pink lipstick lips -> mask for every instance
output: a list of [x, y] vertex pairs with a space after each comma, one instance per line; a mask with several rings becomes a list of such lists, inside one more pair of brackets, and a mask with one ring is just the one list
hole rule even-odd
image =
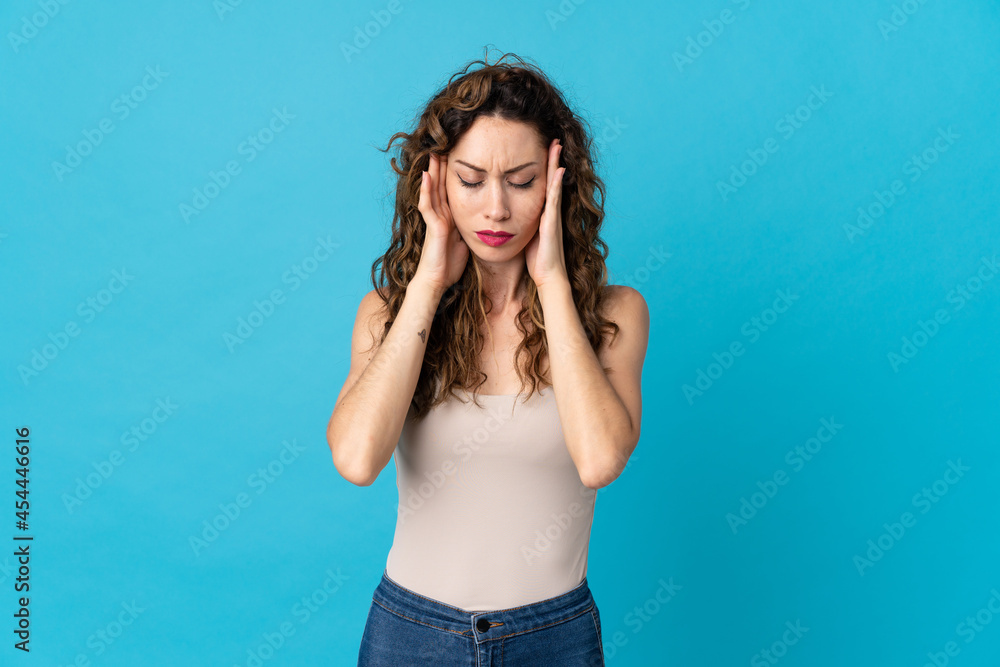
[[508, 241], [514, 235], [504, 232], [490, 230], [476, 231], [477, 237], [484, 243], [493, 247], [496, 247], [502, 245]]

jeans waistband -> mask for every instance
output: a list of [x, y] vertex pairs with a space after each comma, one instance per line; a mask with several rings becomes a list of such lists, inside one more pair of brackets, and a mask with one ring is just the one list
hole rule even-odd
[[585, 577], [579, 585], [564, 594], [533, 603], [512, 608], [486, 611], [469, 611], [428, 598], [402, 586], [388, 577], [387, 573], [383, 572], [382, 579], [374, 591], [373, 600], [409, 619], [444, 630], [483, 640], [500, 638], [533, 630], [570, 619], [589, 611], [595, 603]]

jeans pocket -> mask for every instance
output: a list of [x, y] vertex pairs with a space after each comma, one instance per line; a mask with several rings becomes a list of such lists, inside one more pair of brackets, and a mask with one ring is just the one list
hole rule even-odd
[[391, 667], [425, 665], [440, 667], [474, 664], [474, 649], [471, 638], [452, 631], [439, 628], [427, 623], [421, 618], [410, 618], [377, 602], [373, 602], [362, 638], [358, 663], [358, 667]]

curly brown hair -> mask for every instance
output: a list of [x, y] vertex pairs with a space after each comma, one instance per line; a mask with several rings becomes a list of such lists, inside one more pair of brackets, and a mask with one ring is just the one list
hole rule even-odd
[[[563, 243], [566, 267], [576, 308], [592, 348], [597, 352], [606, 331], [618, 336], [619, 326], [599, 314], [607, 283], [606, 259], [609, 249], [599, 235], [604, 215], [605, 186], [594, 170], [594, 148], [585, 121], [572, 111], [559, 91], [539, 68], [508, 52], [491, 65], [487, 57], [469, 62], [464, 69], [454, 73], [423, 110], [412, 133], [396, 132], [382, 152], [388, 152], [399, 139], [399, 156], [389, 160], [397, 176], [395, 206], [389, 249], [371, 265], [371, 282], [387, 309], [388, 316], [378, 344], [383, 343], [402, 304], [407, 286], [416, 273], [426, 232], [418, 206], [422, 172], [429, 169], [430, 154], [447, 155], [480, 115], [532, 125], [548, 145], [556, 137], [562, 145], [559, 166], [566, 168], [562, 183]], [[471, 391], [478, 407], [478, 390], [488, 376], [479, 369], [478, 354], [485, 342], [486, 316], [493, 305], [483, 291], [483, 273], [476, 253], [470, 253], [470, 260], [460, 280], [450, 287], [442, 296], [431, 327], [420, 374], [411, 404], [415, 419], [421, 419], [435, 406], [445, 401], [455, 388]], [[552, 386], [551, 379], [542, 375], [542, 362], [548, 354], [543, 313], [534, 281], [526, 270], [520, 287], [527, 286], [526, 298], [516, 319], [517, 328], [524, 336], [515, 353], [515, 368], [523, 391], [526, 377], [532, 382], [529, 396], [542, 386]], [[521, 361], [522, 355], [528, 356], [526, 366]], [[472, 65], [483, 66], [470, 72]], [[514, 63], [504, 62], [511, 55]]]

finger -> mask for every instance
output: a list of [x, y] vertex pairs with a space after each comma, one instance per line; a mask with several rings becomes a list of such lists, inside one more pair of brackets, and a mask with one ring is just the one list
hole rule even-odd
[[549, 186], [548, 199], [554, 205], [559, 203], [561, 195], [562, 174], [565, 169], [558, 168], [554, 168], [552, 174], [552, 179]]
[[431, 154], [430, 159], [430, 163], [427, 172], [429, 201], [431, 208], [435, 215], [437, 215], [439, 210], [439, 205], [437, 199], [437, 193], [436, 174], [437, 172], [435, 155]]
[[450, 210], [450, 204], [448, 199], [447, 182], [448, 172], [447, 167], [448, 161], [445, 155], [442, 161], [441, 186], [441, 191], [440, 200], [443, 214], [447, 217], [448, 220], [452, 221], [452, 218]]
[[427, 171], [422, 184], [422, 191], [423, 209], [422, 213], [425, 219], [425, 223], [429, 223], [431, 218], [435, 215], [434, 202], [433, 182], [431, 171]]
[[419, 193], [418, 209], [422, 214], [426, 212], [429, 199], [427, 173], [422, 171], [421, 177], [421, 181]]
[[443, 156], [439, 159], [438, 194], [438, 198], [439, 204], [443, 213], [447, 213], [448, 209], [447, 200], [446, 179], [447, 175], [447, 156]]
[[561, 208], [561, 175], [563, 170], [557, 169], [553, 178], [553, 182], [547, 194], [545, 208], [545, 214], [555, 221], [557, 226], [561, 226], [561, 220], [560, 216]]
[[559, 160], [559, 156], [561, 148], [560, 144], [558, 143], [558, 139], [554, 139], [549, 152], [549, 161], [548, 168], [549, 182], [550, 188], [555, 179], [555, 173], [558, 168]]

